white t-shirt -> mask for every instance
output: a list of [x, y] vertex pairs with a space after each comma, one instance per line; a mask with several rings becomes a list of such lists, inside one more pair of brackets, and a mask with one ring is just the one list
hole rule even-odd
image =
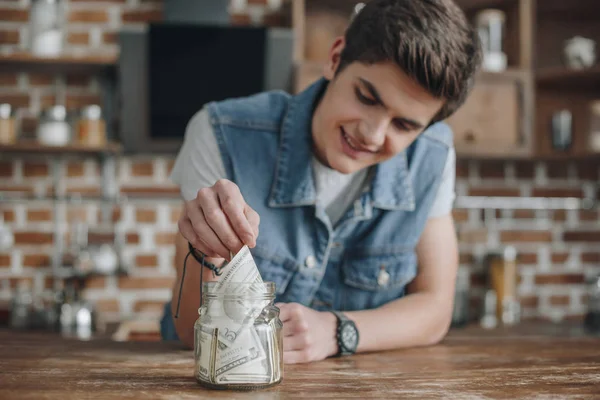
[[[218, 180], [227, 178], [227, 176], [215, 135], [206, 109], [201, 109], [190, 121], [186, 129], [184, 142], [176, 159], [171, 175], [171, 179], [180, 186], [183, 198], [188, 201], [196, 197], [197, 193], [200, 189], [214, 185]], [[333, 226], [342, 217], [350, 205], [358, 198], [368, 179], [368, 169], [364, 169], [351, 174], [343, 174], [327, 167], [313, 157], [312, 163], [317, 203], [324, 206]], [[442, 182], [439, 188], [435, 202], [428, 218], [444, 216], [451, 212], [455, 196], [454, 186], [455, 182], [455, 150], [451, 149], [444, 168]]]

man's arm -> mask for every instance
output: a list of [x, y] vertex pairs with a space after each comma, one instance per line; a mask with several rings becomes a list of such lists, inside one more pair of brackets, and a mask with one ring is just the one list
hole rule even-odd
[[[360, 336], [358, 352], [376, 351], [435, 344], [444, 338], [450, 326], [452, 313], [455, 282], [458, 265], [458, 248], [452, 215], [429, 219], [417, 247], [417, 253], [419, 261], [419, 271], [417, 276], [409, 286], [407, 295], [373, 310], [347, 312], [346, 315], [356, 323]], [[284, 362], [289, 363], [300, 363], [320, 360], [337, 353], [337, 343], [335, 338], [336, 320], [332, 313], [316, 311], [298, 304], [278, 304], [281, 310], [281, 318], [284, 323]]]
[[408, 295], [374, 310], [353, 312], [347, 312], [348, 317], [355, 322], [360, 333], [360, 340], [358, 351], [372, 351], [433, 344], [437, 343], [445, 337], [451, 323], [456, 274], [458, 267], [458, 247], [452, 215], [429, 219], [417, 247], [417, 254], [419, 262], [419, 273], [408, 289]]

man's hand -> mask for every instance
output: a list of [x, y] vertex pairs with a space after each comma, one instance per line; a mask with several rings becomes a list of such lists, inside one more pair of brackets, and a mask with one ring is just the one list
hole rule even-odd
[[322, 360], [328, 357], [336, 354], [338, 349], [336, 335], [337, 320], [334, 314], [327, 312], [319, 312], [306, 307], [297, 303], [277, 303], [276, 306], [281, 310], [280, 318], [283, 323], [283, 331], [284, 363], [289, 364], [303, 363]]
[[184, 211], [178, 223], [179, 229], [183, 237], [197, 249], [201, 251], [209, 257], [218, 257], [230, 260], [230, 252], [236, 254], [245, 244], [252, 248], [256, 245], [256, 240], [258, 236], [259, 216], [245, 201], [237, 185], [229, 180], [221, 179], [211, 187], [204, 188], [199, 191], [196, 198], [185, 203]]

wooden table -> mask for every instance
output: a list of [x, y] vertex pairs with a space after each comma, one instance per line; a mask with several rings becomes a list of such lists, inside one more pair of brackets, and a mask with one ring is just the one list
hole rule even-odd
[[105, 339], [84, 342], [65, 339], [50, 333], [21, 333], [0, 330], [0, 399], [170, 399], [255, 398], [259, 399], [372, 398], [458, 399], [495, 398], [519, 399], [534, 398], [600, 398], [600, 338], [575, 335], [570, 331], [554, 331], [540, 335], [533, 330], [512, 330], [485, 332], [474, 327], [452, 332], [442, 344], [432, 347], [354, 356], [302, 365], [286, 366], [283, 383], [273, 388], [251, 393], [211, 391], [201, 388], [192, 377], [193, 364], [191, 351], [184, 351], [175, 344], [115, 342]]

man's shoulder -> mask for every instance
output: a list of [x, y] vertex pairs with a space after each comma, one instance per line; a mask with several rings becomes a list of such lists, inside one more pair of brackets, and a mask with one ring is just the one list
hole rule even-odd
[[453, 132], [451, 128], [447, 123], [443, 122], [437, 122], [428, 127], [423, 133], [420, 137], [425, 140], [440, 143], [445, 146], [449, 148], [453, 148]]
[[209, 113], [212, 125], [216, 124], [237, 126], [242, 128], [278, 131], [292, 96], [287, 92], [280, 90], [268, 91], [244, 97], [232, 98], [216, 102], [212, 102], [207, 105], [207, 109]]

